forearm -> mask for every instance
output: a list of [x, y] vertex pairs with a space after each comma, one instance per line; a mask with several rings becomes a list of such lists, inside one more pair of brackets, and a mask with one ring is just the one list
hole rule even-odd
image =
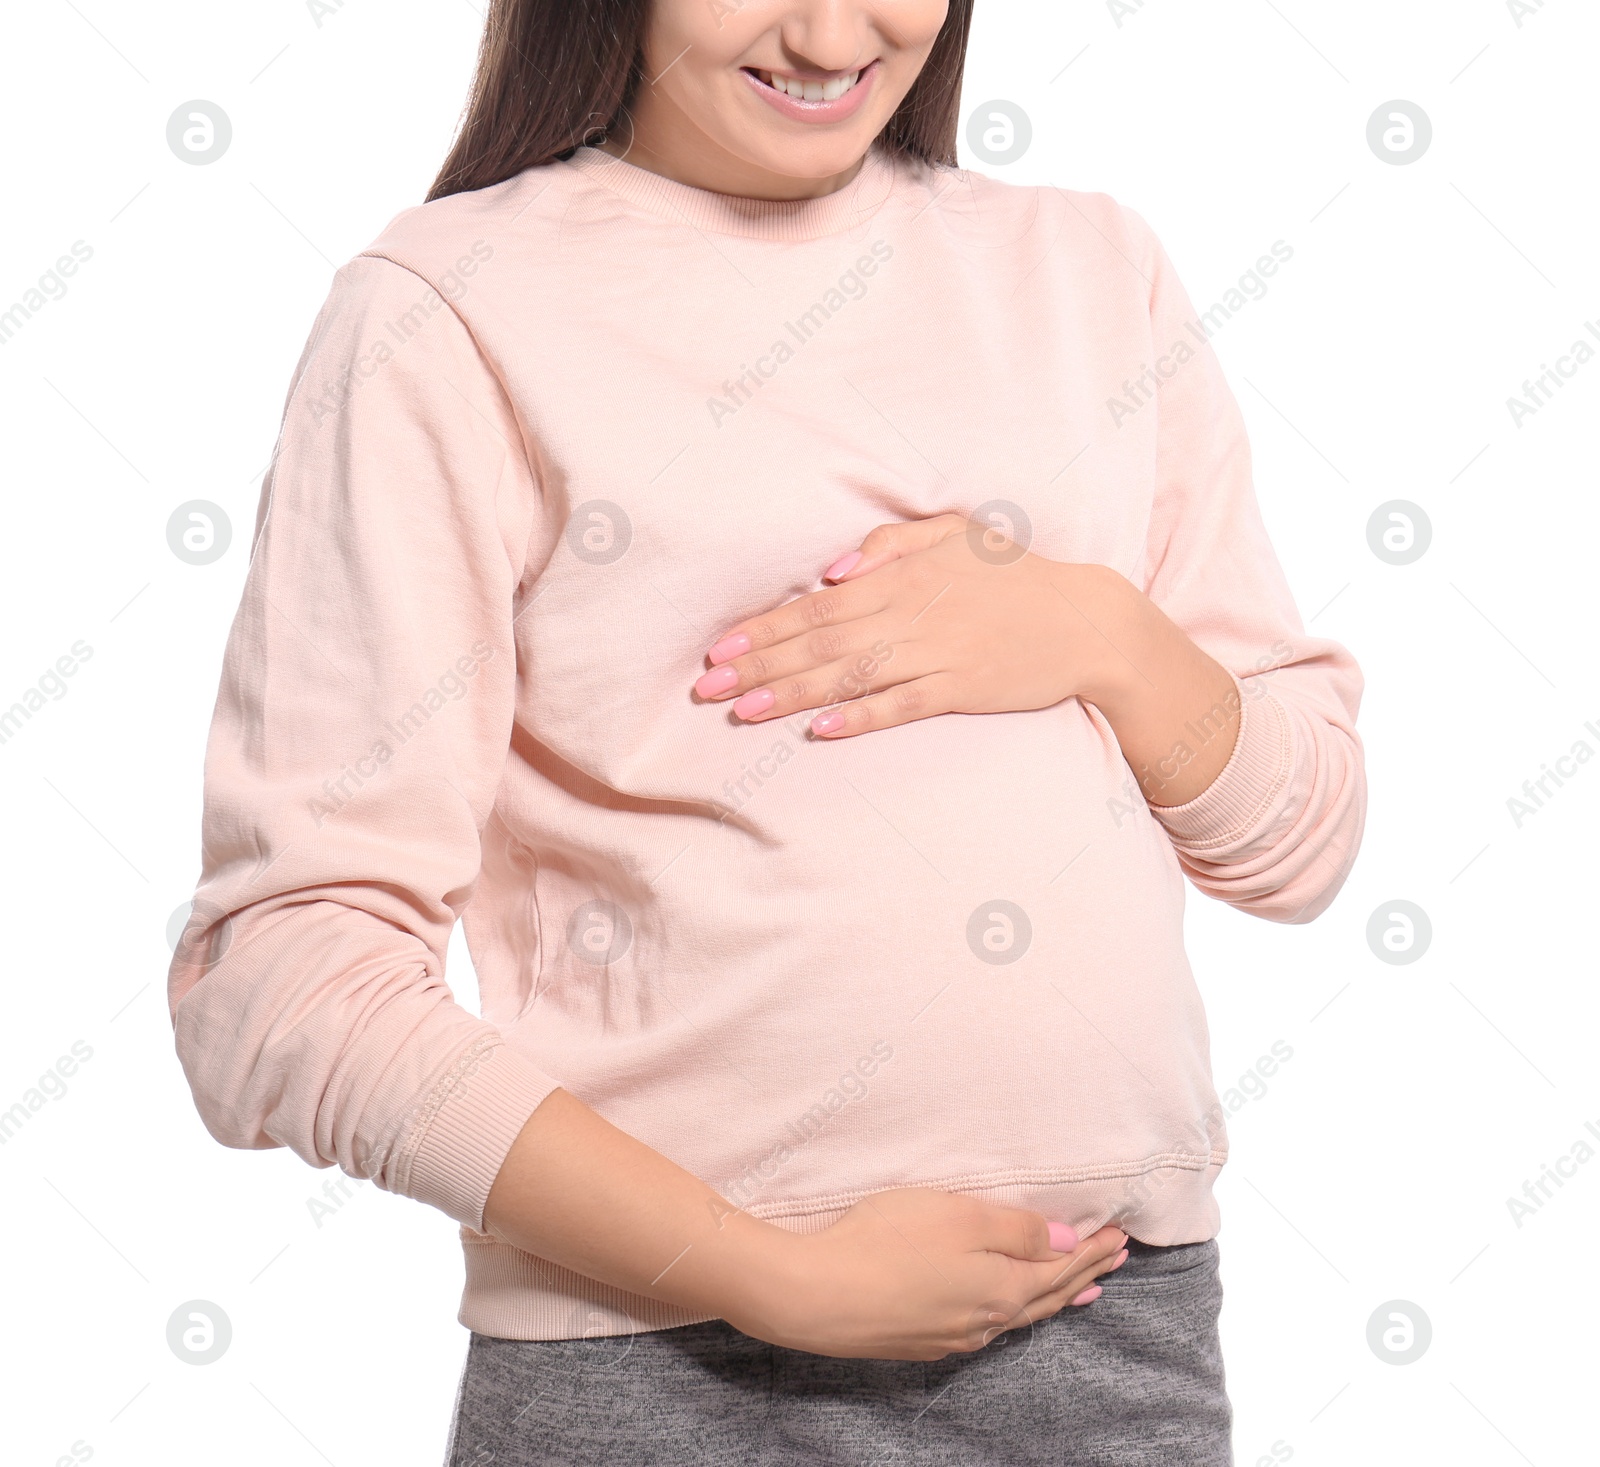
[[862, 1198], [823, 1232], [801, 1236], [741, 1214], [691, 1174], [612, 1125], [559, 1088], [540, 1104], [512, 1145], [488, 1197], [484, 1226], [513, 1246], [619, 1288], [722, 1317], [747, 1334], [792, 1348], [843, 1357], [932, 1360], [986, 1343], [996, 1330], [1049, 1317], [1072, 1301], [1093, 1302], [1085, 1287], [1123, 1262], [1126, 1234], [1110, 1223], [1085, 1239], [1037, 1214], [931, 1189], [893, 1188]]
[[555, 1090], [526, 1122], [500, 1169], [485, 1206], [485, 1229], [517, 1248], [603, 1282], [665, 1302], [740, 1320], [762, 1314], [778, 1284], [774, 1273], [786, 1256], [793, 1236], [736, 1210], [698, 1178], [612, 1125], [565, 1090]]
[[1088, 659], [1091, 671], [1080, 699], [1095, 705], [1109, 722], [1149, 804], [1162, 806], [1182, 805], [1204, 793], [1229, 761], [1240, 725], [1240, 702], [1232, 676], [1123, 576], [1103, 566], [1060, 565], [1056, 577], [1072, 635], [1097, 653]]

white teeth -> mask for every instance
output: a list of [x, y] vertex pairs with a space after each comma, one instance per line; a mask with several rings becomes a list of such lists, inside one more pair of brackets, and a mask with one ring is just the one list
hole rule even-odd
[[794, 98], [812, 102], [836, 100], [856, 85], [860, 75], [858, 70], [824, 83], [814, 81], [806, 81], [769, 72], [758, 72], [759, 76], [776, 90], [782, 91]]

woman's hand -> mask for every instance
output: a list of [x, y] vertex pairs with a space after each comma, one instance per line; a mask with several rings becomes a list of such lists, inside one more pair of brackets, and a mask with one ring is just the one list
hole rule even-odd
[[1182, 805], [1204, 792], [1230, 760], [1241, 721], [1241, 694], [1232, 676], [1123, 575], [1103, 565], [1055, 562], [1033, 555], [990, 526], [948, 514], [879, 527], [824, 575], [834, 584], [732, 627], [707, 653], [712, 669], [697, 680], [694, 690], [702, 699], [733, 702], [735, 716], [753, 723], [820, 708], [809, 727], [818, 738], [837, 739], [947, 713], [998, 713], [1046, 708], [1074, 695], [1106, 717], [1150, 805]]
[[485, 1231], [517, 1249], [620, 1289], [728, 1321], [749, 1335], [792, 1348], [845, 1357], [928, 1359], [979, 1348], [998, 1332], [1052, 1315], [1066, 1304], [1093, 1302], [1093, 1278], [1118, 1266], [1125, 1235], [1110, 1225], [1086, 1240], [1041, 1215], [930, 1189], [895, 1189], [868, 1196], [822, 1233], [799, 1234], [735, 1208], [705, 1182], [607, 1121], [564, 1089], [556, 1089], [535, 1109], [512, 1144], [491, 1188], [483, 1212]]
[[1069, 1226], [1049, 1223], [1037, 1212], [992, 1205], [970, 1197], [919, 1187], [878, 1192], [856, 1204], [828, 1229], [813, 1235], [789, 1234], [774, 1252], [770, 1284], [750, 1313], [725, 1316], [743, 1332], [786, 1347], [837, 1357], [927, 1360], [980, 1349], [1001, 1332], [1050, 1317], [1069, 1304], [1089, 1305], [1100, 1292], [1093, 1279], [1122, 1265], [1127, 1235], [1110, 1224], [1081, 1242]]
[[949, 712], [988, 713], [1044, 708], [1102, 685], [1118, 652], [1096, 620], [1114, 621], [1107, 598], [1123, 578], [1103, 566], [1056, 563], [1028, 553], [997, 531], [948, 513], [931, 519], [880, 526], [826, 574], [836, 585], [788, 603], [731, 629], [707, 654], [715, 667], [696, 682], [696, 694], [710, 700], [736, 699], [732, 709], [743, 721], [762, 721], [816, 708], [829, 709], [811, 722], [814, 734], [830, 738], [848, 736]]

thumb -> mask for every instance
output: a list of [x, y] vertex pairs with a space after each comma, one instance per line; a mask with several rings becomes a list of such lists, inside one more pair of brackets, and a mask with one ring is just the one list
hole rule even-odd
[[967, 522], [962, 516], [947, 513], [923, 519], [881, 525], [870, 531], [857, 549], [845, 555], [828, 568], [822, 579], [835, 583], [860, 577], [892, 561], [932, 547], [951, 535], [965, 531]]
[[1067, 1224], [1050, 1221], [1036, 1211], [987, 1204], [977, 1220], [977, 1241], [980, 1248], [1025, 1261], [1048, 1262], [1077, 1248], [1080, 1240], [1075, 1230]]

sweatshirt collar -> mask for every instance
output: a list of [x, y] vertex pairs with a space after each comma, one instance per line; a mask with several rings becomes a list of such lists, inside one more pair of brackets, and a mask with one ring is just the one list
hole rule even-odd
[[815, 198], [796, 200], [764, 200], [724, 194], [679, 182], [630, 163], [592, 146], [581, 146], [564, 161], [591, 181], [642, 209], [702, 231], [781, 241], [798, 241], [841, 232], [868, 219], [887, 199], [895, 184], [895, 162], [875, 142], [855, 177], [840, 189]]

